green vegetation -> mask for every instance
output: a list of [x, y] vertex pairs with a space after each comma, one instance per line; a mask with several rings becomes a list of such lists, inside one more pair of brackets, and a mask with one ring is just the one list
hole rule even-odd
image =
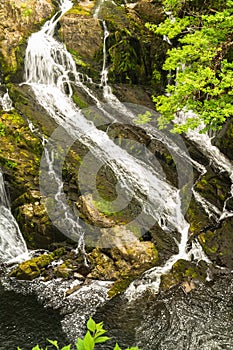
[[189, 129], [193, 129], [204, 123], [203, 131], [210, 129], [219, 129], [229, 116], [230, 118], [233, 114], [232, 98], [233, 94], [232, 88], [233, 84], [233, 34], [232, 30], [233, 24], [233, 0], [224, 1], [216, 0], [207, 1], [193, 0], [184, 1], [180, 0], [162, 0], [168, 17], [160, 25], [146, 24], [147, 27], [157, 34], [166, 36], [172, 43], [171, 49], [167, 50], [167, 57], [163, 66], [164, 70], [168, 71], [168, 82], [165, 95], [155, 96], [153, 98], [157, 109], [160, 113], [159, 124], [161, 128], [166, 127], [167, 124], [174, 120], [175, 116], [179, 116], [179, 112], [192, 111], [193, 113], [183, 121], [174, 123], [174, 131], [180, 133]]
[[138, 114], [137, 119], [134, 120], [135, 123], [140, 125], [145, 124], [149, 122], [150, 122], [152, 115], [150, 111], [147, 111], [143, 114]]
[[4, 138], [5, 134], [5, 129], [6, 127], [4, 123], [0, 122], [0, 136], [3, 136]]
[[[84, 339], [78, 338], [76, 345], [76, 349], [79, 350], [92, 350], [94, 349], [96, 344], [103, 343], [104, 343], [111, 338], [104, 335], [107, 331], [103, 329], [103, 322], [99, 323], [97, 323], [91, 318], [90, 318], [87, 323], [87, 327], [88, 331], [84, 337]], [[71, 345], [68, 345], [61, 348], [58, 346], [58, 342], [47, 339], [49, 343], [53, 345], [57, 350], [71, 350]], [[43, 349], [38, 346], [40, 345], [36, 345], [36, 346], [31, 349], [34, 350], [43, 350]], [[116, 344], [113, 350], [121, 350], [121, 349], [117, 343]], [[130, 348], [125, 349], [127, 350], [139, 350], [139, 348], [137, 347], [132, 347]], [[44, 350], [48, 350], [47, 346]], [[16, 349], [21, 350], [19, 347]]]

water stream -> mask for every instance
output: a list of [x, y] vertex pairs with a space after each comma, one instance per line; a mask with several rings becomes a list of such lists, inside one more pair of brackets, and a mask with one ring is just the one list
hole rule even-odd
[[[140, 204], [142, 209], [142, 214], [135, 219], [136, 225], [141, 225], [140, 219], [147, 230], [155, 222], [160, 224], [162, 228], [171, 232], [175, 230], [180, 233], [179, 254], [171, 258], [164, 268], [158, 268], [159, 274], [169, 270], [174, 262], [181, 258], [188, 258], [186, 247], [188, 236], [188, 224], [185, 220], [181, 208], [180, 193], [178, 189], [167, 183], [153, 167], [142, 160], [136, 158], [114, 143], [106, 133], [96, 128], [74, 104], [71, 98], [72, 93], [70, 80], [72, 76], [75, 83], [81, 87], [80, 73], [76, 71], [75, 63], [63, 44], [59, 43], [53, 36], [56, 24], [60, 17], [71, 5], [70, 1], [63, 0], [62, 5], [63, 11], [53, 17], [39, 32], [29, 37], [25, 60], [26, 84], [31, 86], [39, 103], [43, 106], [55, 121], [66, 130], [72, 143], [78, 138], [102, 164], [107, 163], [117, 177], [122, 196], [120, 201], [121, 206], [134, 196]], [[53, 170], [54, 155], [48, 156], [46, 148], [45, 162], [47, 160], [48, 164], [42, 164], [46, 171], [42, 180], [46, 189], [44, 194], [50, 195], [47, 184], [51, 175], [51, 181], [57, 180], [55, 200], [64, 204], [61, 180]], [[112, 93], [107, 84], [106, 58], [104, 58], [101, 83], [105, 87], [104, 96], [113, 107], [121, 108], [123, 114], [128, 111], [116, 98], [112, 98]], [[79, 219], [66, 214], [64, 224], [75, 231], [77, 242], [82, 237], [83, 229]], [[104, 21], [104, 43], [109, 35]], [[105, 106], [101, 105], [102, 111]], [[104, 54], [106, 49], [104, 44]]]
[[22, 235], [18, 225], [14, 217], [11, 212], [9, 199], [6, 191], [2, 172], [0, 171], [0, 262], [9, 264], [10, 263], [22, 261], [28, 259], [28, 252], [25, 241]]
[[[218, 279], [207, 287], [202, 284], [188, 297], [179, 287], [164, 294], [158, 293], [162, 275], [170, 271], [174, 263], [180, 259], [210, 262], [197, 242], [193, 240], [192, 249], [188, 248], [189, 225], [184, 216], [181, 191], [183, 185], [188, 181], [192, 182], [192, 175], [181, 178], [178, 188], [168, 182], [158, 166], [146, 158], [138, 158], [135, 153], [121, 147], [89, 119], [89, 115], [79, 109], [72, 100], [73, 85], [85, 92], [92, 100], [95, 107], [92, 111], [97, 111], [107, 123], [121, 122], [133, 125], [138, 112], [129, 104], [122, 104], [113, 93], [108, 83], [107, 54], [106, 44], [109, 33], [106, 22], [101, 19], [104, 33], [103, 42], [103, 65], [100, 74], [103, 97], [99, 99], [91, 88], [92, 80], [76, 70], [75, 62], [63, 43], [58, 42], [54, 36], [58, 21], [73, 5], [71, 0], [60, 0], [60, 9], [51, 20], [47, 21], [40, 31], [31, 35], [28, 41], [25, 59], [25, 84], [31, 87], [38, 102], [58, 124], [58, 132], [49, 140], [44, 140], [44, 154], [41, 164], [42, 171], [41, 182], [42, 193], [55, 202], [55, 211], [48, 207], [49, 214], [55, 224], [60, 228], [78, 243], [78, 247], [82, 250], [85, 242], [86, 227], [76, 214], [68, 207], [63, 190], [62, 173], [56, 170], [61, 170], [63, 159], [60, 153], [65, 154], [76, 139], [86, 146], [98, 166], [108, 165], [118, 179], [118, 197], [111, 205], [118, 211], [126, 206], [134, 197], [140, 205], [141, 212], [132, 222], [146, 232], [155, 222], [173, 237], [175, 231], [179, 233], [179, 241], [177, 241], [178, 253], [173, 255], [162, 265], [145, 272], [141, 278], [131, 284], [122, 298], [117, 298], [106, 304], [107, 294], [107, 285], [96, 282], [81, 288], [66, 299], [65, 292], [72, 287], [65, 282], [56, 281], [51, 283], [33, 282], [30, 287], [36, 291], [37, 297], [44, 305], [59, 309], [63, 315], [62, 328], [73, 342], [83, 331], [84, 323], [90, 313], [109, 324], [113, 337], [120, 335], [125, 346], [137, 344], [144, 350], [199, 349], [233, 349], [232, 339], [228, 339], [228, 335], [233, 331], [230, 323], [232, 319], [232, 299], [228, 277], [224, 277], [222, 286]], [[0, 174], [0, 262], [7, 263], [27, 253], [27, 249], [17, 224], [9, 209], [9, 202], [5, 189], [2, 174]], [[185, 164], [186, 169], [196, 168], [200, 174], [204, 174], [206, 170], [205, 166], [190, 157], [182, 141], [158, 130], [152, 122], [141, 127], [153, 139], [161, 141], [166, 145], [176, 162], [178, 172], [182, 172]], [[217, 171], [226, 171], [232, 181], [233, 165], [212, 144], [208, 136], [191, 133], [186, 136], [198, 145], [206, 156], [212, 159]], [[220, 210], [212, 205], [191, 187], [190, 189], [197, 202], [201, 204], [207, 214], [217, 221], [233, 215], [225, 206]], [[93, 178], [86, 176], [81, 170], [79, 175], [83, 193], [96, 190], [92, 186]], [[2, 108], [9, 111], [12, 106], [5, 94], [0, 101]], [[100, 1], [94, 14], [97, 19], [104, 1]], [[218, 325], [212, 322], [214, 316], [218, 320]], [[62, 139], [62, 144], [57, 142], [55, 136]], [[233, 185], [229, 197], [233, 195]], [[25, 294], [29, 293], [25, 286]], [[16, 287], [8, 286], [9, 290]], [[24, 288], [22, 283], [20, 290]], [[59, 150], [61, 144], [63, 149]]]

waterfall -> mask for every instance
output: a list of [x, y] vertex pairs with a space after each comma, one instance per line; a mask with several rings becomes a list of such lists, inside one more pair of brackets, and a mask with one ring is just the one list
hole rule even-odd
[[[224, 171], [228, 174], [231, 181], [231, 189], [228, 197], [225, 202], [221, 212], [211, 204], [211, 205], [199, 195], [194, 194], [199, 203], [201, 203], [204, 209], [207, 213], [214, 212], [217, 216], [219, 221], [229, 217], [233, 216], [233, 212], [226, 209], [226, 204], [229, 199], [233, 197], [233, 165], [231, 161], [223, 154], [221, 152], [217, 147], [212, 144], [212, 138], [206, 133], [199, 132], [204, 128], [204, 124], [201, 124], [199, 127], [193, 130], [189, 130], [186, 134], [186, 136], [189, 140], [193, 141], [200, 150], [205, 155], [211, 160], [212, 165], [219, 173]], [[184, 111], [179, 113], [175, 120], [176, 123], [182, 123], [186, 121], [186, 119], [195, 117], [195, 113], [191, 111]]]
[[[161, 267], [156, 267], [148, 272], [149, 276], [148, 280], [154, 289], [158, 291], [161, 275], [169, 271], [178, 259], [191, 259], [187, 249], [189, 226], [184, 217], [180, 197], [180, 191], [166, 181], [165, 177], [145, 159], [139, 159], [128, 151], [123, 149], [113, 142], [106, 133], [99, 129], [85, 117], [84, 113], [73, 103], [71, 82], [86, 92], [94, 101], [100, 112], [110, 117], [107, 109], [95, 96], [93, 92], [82, 82], [82, 74], [77, 72], [75, 63], [64, 45], [56, 40], [53, 35], [57, 23], [61, 17], [72, 5], [69, 0], [62, 0], [61, 9], [39, 32], [32, 34], [28, 41], [25, 60], [25, 83], [31, 86], [38, 101], [55, 121], [65, 130], [63, 134], [58, 135], [63, 141], [64, 153], [78, 139], [85, 145], [100, 164], [107, 164], [111, 168], [118, 180], [118, 189], [120, 189], [120, 199], [114, 201], [116, 210], [126, 204], [134, 197], [140, 205], [142, 212], [133, 222], [138, 227], [143, 224], [145, 229], [151, 228], [156, 221], [162, 229], [171, 233], [177, 230], [180, 234], [180, 241], [177, 245], [179, 250], [178, 254], [174, 255]], [[43, 194], [54, 201], [56, 210], [52, 213], [54, 224], [61, 220], [63, 232], [78, 242], [83, 242], [84, 229], [82, 221], [78, 218], [66, 204], [61, 174], [56, 173], [55, 168], [63, 165], [57, 163], [58, 155], [55, 144], [52, 139], [45, 147], [44, 157], [41, 164], [45, 174], [41, 177]], [[106, 40], [109, 34], [106, 24], [103, 20], [104, 37], [103, 53], [104, 57], [101, 75], [101, 83], [104, 91], [103, 96], [114, 110], [120, 110], [127, 121], [132, 121], [136, 115], [132, 112], [115, 97], [108, 85], [106, 62]], [[184, 154], [188, 160], [187, 167], [194, 163], [197, 167], [202, 168], [200, 164], [192, 161], [183, 150], [177, 150], [178, 145], [165, 138], [169, 149], [180, 156]], [[144, 126], [145, 130], [159, 138], [164, 138], [153, 126]], [[84, 191], [90, 189], [90, 183], [93, 183], [93, 178], [83, 175], [84, 183]], [[132, 289], [138, 290], [137, 286], [133, 284]]]
[[0, 262], [8, 264], [15, 262], [19, 262], [27, 259], [28, 255], [28, 251], [24, 240], [17, 223], [15, 219], [10, 210], [10, 206], [8, 197], [5, 189], [2, 172], [0, 170]]
[[[8, 112], [9, 111], [13, 109], [12, 102], [8, 93], [8, 90], [4, 91], [0, 91], [0, 105], [4, 111]], [[1, 82], [0, 85], [1, 87]]]

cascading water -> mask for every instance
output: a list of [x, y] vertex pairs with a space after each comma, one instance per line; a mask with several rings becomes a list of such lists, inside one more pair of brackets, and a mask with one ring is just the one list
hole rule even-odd
[[[182, 257], [187, 259], [186, 248], [186, 244], [188, 236], [188, 224], [182, 215], [179, 195], [179, 191], [161, 178], [154, 169], [144, 162], [133, 157], [114, 143], [103, 131], [97, 129], [93, 124], [89, 122], [77, 107], [73, 103], [71, 97], [71, 89], [70, 78], [74, 76], [74, 83], [81, 86], [80, 75], [76, 70], [75, 64], [71, 56], [67, 51], [64, 45], [56, 41], [53, 36], [54, 30], [58, 20], [62, 16], [65, 11], [61, 11], [59, 15], [55, 15], [51, 20], [47, 22], [40, 32], [34, 34], [29, 38], [25, 61], [26, 83], [32, 87], [38, 101], [58, 123], [66, 129], [71, 138], [81, 140], [101, 163], [107, 162], [110, 167], [114, 172], [125, 193], [128, 193], [129, 199], [134, 195], [151, 221], [160, 223], [162, 227], [170, 231], [175, 230], [181, 234], [181, 240], [179, 246], [179, 254], [172, 260], [173, 262]], [[67, 218], [66, 224], [73, 227], [73, 229], [80, 238], [82, 235], [82, 227], [78, 220]], [[56, 198], [61, 199], [61, 184], [58, 180], [57, 188], [58, 192]], [[71, 5], [70, 1], [62, 1], [62, 5], [64, 9], [68, 9]], [[52, 158], [50, 158], [48, 167], [52, 166]], [[107, 87], [106, 77], [103, 73], [104, 80]], [[105, 28], [105, 41], [107, 36], [106, 27]], [[52, 169], [49, 169], [48, 174], [52, 174]]]
[[[107, 134], [95, 127], [76, 106], [72, 100], [72, 84], [81, 89], [90, 97], [101, 112], [111, 122], [115, 120], [132, 124], [135, 114], [114, 96], [108, 82], [108, 72], [106, 62], [106, 43], [109, 33], [105, 22], [103, 20], [104, 38], [103, 52], [104, 56], [101, 77], [101, 85], [103, 89], [103, 99], [115, 110], [121, 111], [112, 117], [107, 108], [97, 98], [94, 92], [90, 89], [91, 79], [76, 71], [75, 63], [63, 44], [55, 40], [53, 36], [57, 24], [61, 16], [73, 5], [70, 0], [60, 0], [60, 10], [40, 31], [29, 37], [25, 63], [26, 84], [30, 85], [38, 101], [58, 124], [64, 128], [67, 137], [63, 141], [68, 141], [67, 148], [76, 138], [83, 143], [101, 164], [107, 163], [118, 179], [119, 186], [126, 194], [126, 202], [134, 196], [142, 208], [143, 215], [149, 218], [149, 224], [156, 221], [164, 231], [169, 231], [172, 236], [174, 230], [181, 234], [178, 244], [178, 253], [170, 257], [164, 266], [154, 268], [148, 271], [137, 281], [130, 286], [125, 295], [133, 304], [127, 303], [124, 298], [124, 307], [117, 305], [117, 298], [110, 306], [111, 312], [107, 312], [106, 321], [113, 316], [112, 323], [119, 317], [119, 324], [122, 323], [121, 314], [126, 311], [125, 328], [119, 332], [131, 332], [134, 325], [137, 330], [137, 336], [132, 341], [148, 350], [181, 348], [194, 350], [216, 348], [220, 343], [221, 349], [231, 349], [232, 343], [227, 337], [231, 330], [228, 314], [232, 303], [227, 279], [222, 283], [227, 292], [221, 297], [214, 294], [203, 286], [201, 292], [206, 299], [204, 307], [200, 307], [198, 289], [190, 299], [179, 289], [162, 301], [160, 293], [157, 301], [148, 294], [148, 299], [139, 295], [149, 289], [158, 292], [161, 276], [165, 273], [169, 272], [175, 262], [180, 259], [210, 262], [203, 253], [198, 242], [193, 241], [192, 249], [188, 251], [187, 245], [189, 226], [183, 215], [179, 190], [166, 181], [165, 177], [148, 162], [121, 148], [110, 139]], [[97, 306], [103, 304], [107, 297], [107, 284], [92, 282], [88, 285], [81, 286], [82, 282], [76, 280], [72, 286], [69, 281], [56, 280], [45, 283], [38, 281], [32, 282], [40, 300], [47, 306], [51, 305], [60, 310], [65, 317], [63, 327], [73, 340], [81, 333], [84, 319], [95, 312]], [[65, 200], [62, 179], [56, 171], [58, 154], [53, 147], [53, 140], [48, 142], [43, 139], [45, 148], [43, 165], [48, 181], [56, 191], [54, 199], [60, 206], [57, 215], [65, 211], [64, 226], [68, 227], [72, 237], [82, 245], [83, 241], [84, 229], [80, 220], [69, 212], [64, 204]], [[183, 159], [202, 174], [206, 171], [205, 167], [189, 157], [168, 135], [159, 131], [152, 124], [142, 126], [148, 135], [163, 142], [172, 154]], [[194, 191], [195, 198], [203, 207], [208, 214], [216, 219], [229, 214], [224, 208], [223, 212], [214, 207], [210, 208], [209, 203]], [[221, 330], [219, 344], [215, 340], [215, 333], [219, 332], [218, 327], [213, 327], [210, 317], [217, 317]], [[221, 158], [216, 164], [230, 174], [232, 167]], [[78, 287], [76, 292], [64, 298], [67, 288]], [[95, 14], [97, 18], [103, 1], [100, 1]], [[128, 333], [125, 338], [125, 346], [129, 345], [130, 338]], [[130, 307], [134, 310], [135, 316], [131, 318], [131, 313]], [[22, 283], [19, 290], [28, 288]], [[100, 311], [101, 322], [105, 312]], [[2, 202], [6, 201], [6, 196], [2, 194]], [[116, 312], [114, 315], [114, 303], [116, 303]], [[221, 289], [218, 284], [215, 290]], [[204, 318], [203, 322], [195, 321]], [[135, 302], [134, 296], [139, 297]], [[216, 305], [220, 302], [219, 309]]]
[[[218, 220], [220, 221], [228, 217], [233, 216], [233, 212], [226, 209], [226, 204], [229, 199], [233, 197], [233, 166], [231, 161], [223, 154], [221, 152], [217, 147], [212, 144], [212, 138], [206, 133], [199, 132], [204, 128], [204, 124], [194, 130], [191, 130], [186, 133], [187, 138], [193, 141], [196, 145], [202, 152], [202, 153], [206, 155], [212, 164], [212, 165], [219, 173], [224, 171], [228, 174], [231, 181], [231, 189], [228, 197], [225, 201], [224, 205], [221, 211], [216, 208], [211, 204], [211, 205], [204, 200], [199, 196], [196, 195], [196, 198], [200, 204], [201, 203], [203, 207], [206, 212], [215, 212], [218, 216]], [[196, 116], [191, 110], [186, 112], [180, 112], [175, 122], [180, 123], [185, 122], [186, 119], [191, 117], [192, 118]]]
[[22, 261], [28, 259], [28, 251], [24, 240], [17, 223], [15, 219], [10, 210], [9, 204], [9, 200], [5, 189], [2, 172], [0, 170], [0, 262], [8, 264], [10, 263]]
[[8, 112], [9, 111], [13, 109], [12, 102], [9, 96], [8, 91], [9, 90], [4, 91], [5, 89], [2, 91], [1, 88], [1, 82], [0, 85], [0, 105], [4, 111]]

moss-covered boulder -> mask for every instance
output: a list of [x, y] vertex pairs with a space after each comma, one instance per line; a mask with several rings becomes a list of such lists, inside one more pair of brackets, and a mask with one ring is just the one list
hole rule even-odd
[[233, 249], [233, 218], [229, 218], [220, 223], [218, 228], [201, 233], [198, 237], [199, 241], [208, 257], [216, 264], [222, 267], [226, 267], [233, 270], [233, 253], [232, 255]]
[[93, 250], [88, 256], [94, 268], [88, 276], [90, 278], [94, 278], [106, 280], [121, 280], [127, 278], [136, 278], [146, 270], [156, 265], [158, 258], [158, 253], [156, 248], [152, 242], [141, 242], [131, 231], [127, 230], [125, 226], [117, 226], [107, 229], [102, 229], [102, 235], [98, 243], [98, 247]]
[[174, 286], [174, 285], [181, 284], [186, 292], [188, 292], [195, 288], [195, 281], [200, 281], [205, 282], [207, 275], [207, 269], [208, 267], [206, 263], [202, 261], [198, 264], [188, 261], [180, 259], [173, 266], [170, 272], [165, 274], [161, 277], [161, 284], [160, 286], [161, 290], [167, 290]]
[[201, 194], [203, 198], [216, 207], [220, 210], [222, 210], [223, 209], [225, 200], [229, 197], [229, 195], [231, 187], [231, 181], [227, 173], [222, 172], [221, 175], [216, 174], [216, 173], [211, 167], [207, 168], [207, 172], [202, 176], [196, 184], [195, 186], [195, 190]]
[[10, 276], [12, 277], [16, 277], [18, 279], [28, 280], [32, 280], [39, 276], [48, 265], [55, 259], [55, 255], [52, 253], [50, 254], [45, 254], [41, 255], [38, 257], [32, 258], [31, 260], [23, 262], [24, 263], [19, 264], [19, 266], [11, 272]]
[[76, 278], [84, 280], [86, 275], [91, 271], [91, 266], [87, 265], [85, 260], [83, 254], [74, 250], [68, 245], [64, 241], [62, 246], [49, 253], [42, 254], [20, 264], [15, 268], [11, 271], [10, 276], [19, 279], [28, 280], [32, 280], [40, 276], [45, 280], [49, 280], [53, 278], [61, 278], [65, 279], [72, 278]]
[[89, 7], [83, 1], [78, 4], [76, 2], [72, 9], [65, 14], [60, 21], [61, 26], [59, 32], [62, 41], [66, 44], [67, 48], [72, 54], [79, 70], [83, 71], [87, 73], [96, 75], [101, 68], [101, 65], [99, 65], [95, 58], [97, 54], [102, 48], [102, 41], [103, 33], [101, 24], [98, 19], [92, 17], [91, 12], [90, 12], [94, 4], [93, 2], [89, 2]]

